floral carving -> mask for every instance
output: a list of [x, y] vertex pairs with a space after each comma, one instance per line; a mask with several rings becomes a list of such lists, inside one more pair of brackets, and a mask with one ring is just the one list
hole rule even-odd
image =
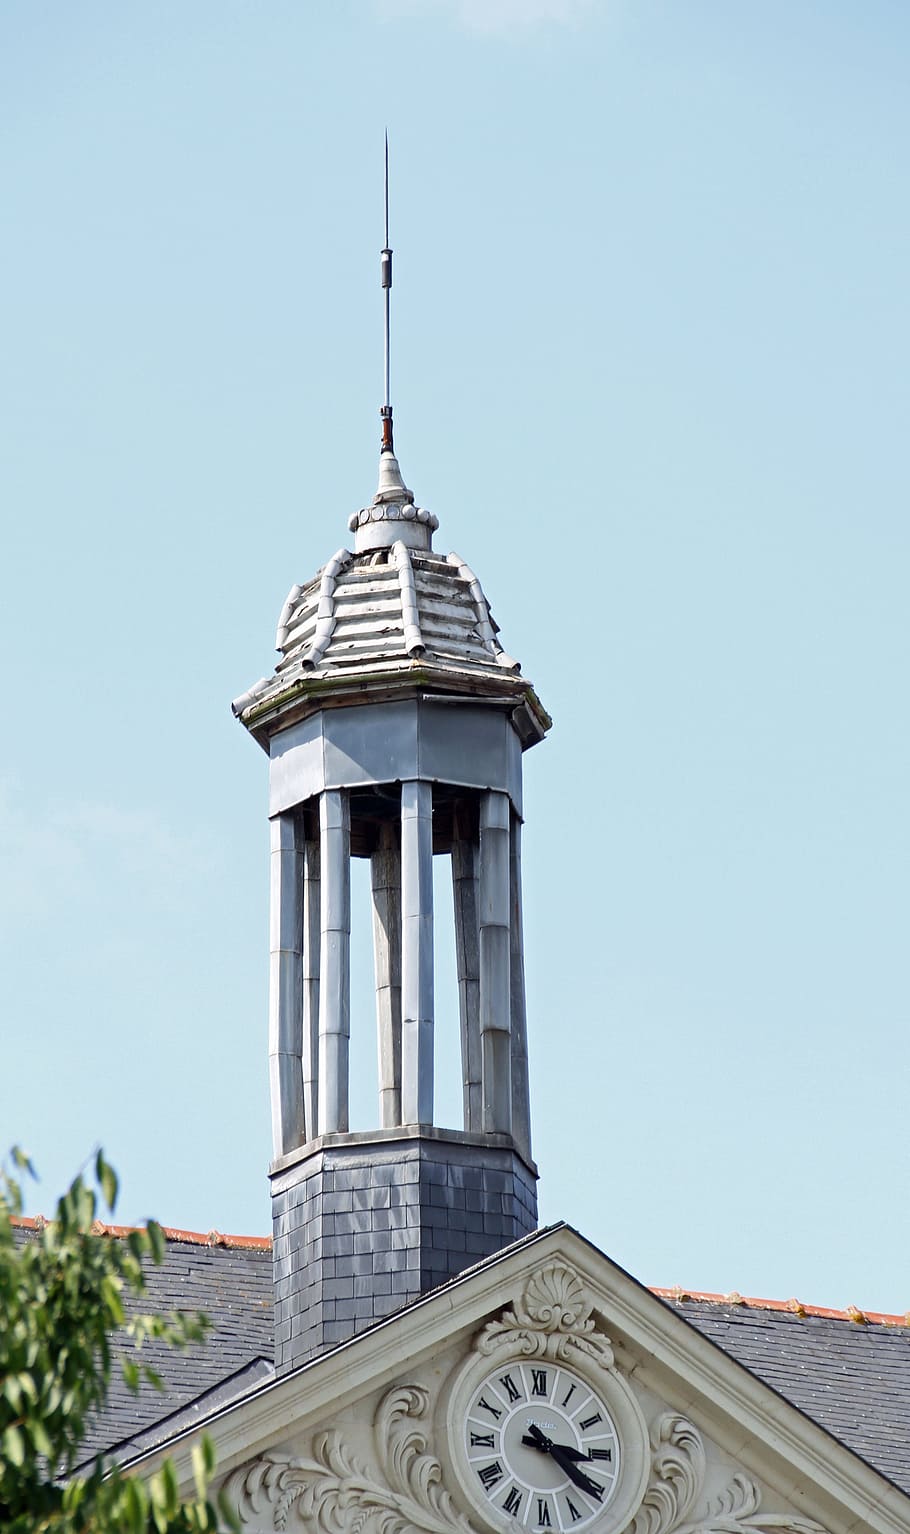
[[536, 1270], [529, 1279], [520, 1301], [499, 1320], [487, 1323], [476, 1344], [482, 1353], [493, 1354], [501, 1350], [518, 1355], [550, 1358], [557, 1361], [569, 1361], [574, 1353], [580, 1351], [595, 1359], [604, 1369], [613, 1367], [613, 1354], [609, 1339], [599, 1331], [591, 1314], [593, 1306], [581, 1281], [571, 1270], [561, 1263], [551, 1263]]
[[651, 1431], [652, 1476], [638, 1513], [629, 1527], [628, 1534], [826, 1534], [816, 1522], [789, 1514], [760, 1513], [761, 1493], [755, 1483], [742, 1473], [735, 1474], [721, 1495], [710, 1502], [704, 1497], [706, 1454], [699, 1432], [685, 1417], [668, 1412], [658, 1419]]
[[382, 1399], [375, 1418], [374, 1433], [380, 1476], [373, 1475], [344, 1445], [338, 1430], [321, 1433], [314, 1439], [312, 1457], [293, 1457], [273, 1451], [234, 1472], [225, 1485], [226, 1496], [237, 1507], [242, 1523], [261, 1530], [276, 1531], [299, 1528], [319, 1534], [469, 1534], [476, 1534], [468, 1520], [457, 1510], [443, 1484], [440, 1462], [428, 1452], [425, 1425], [429, 1394], [419, 1385], [395, 1387]]

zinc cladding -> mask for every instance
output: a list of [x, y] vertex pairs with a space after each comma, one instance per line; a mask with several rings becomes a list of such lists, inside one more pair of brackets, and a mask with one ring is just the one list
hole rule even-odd
[[439, 670], [459, 672], [499, 683], [519, 665], [502, 650], [487, 601], [473, 572], [455, 554], [445, 557], [395, 546], [369, 555], [350, 555], [342, 550], [312, 582], [291, 592], [280, 620], [277, 642], [280, 658], [269, 686], [269, 693], [308, 672], [321, 678], [397, 669], [419, 657]]
[[[910, 1495], [910, 1326], [873, 1322], [862, 1324], [845, 1317], [806, 1315], [749, 1305], [700, 1300], [666, 1302], [678, 1315]], [[85, 1443], [87, 1455], [116, 1447], [260, 1359], [272, 1360], [272, 1261], [267, 1245], [239, 1249], [188, 1241], [168, 1241], [165, 1264], [149, 1273], [149, 1294], [133, 1309], [202, 1309], [212, 1318], [209, 1341], [180, 1353], [154, 1346], [145, 1355], [161, 1375], [165, 1386], [163, 1395], [145, 1385], [137, 1398], [125, 1389], [117, 1373], [107, 1408], [93, 1425]]]

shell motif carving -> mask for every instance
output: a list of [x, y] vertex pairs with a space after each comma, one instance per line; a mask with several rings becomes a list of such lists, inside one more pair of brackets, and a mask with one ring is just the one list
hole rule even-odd
[[656, 1420], [651, 1432], [652, 1475], [642, 1503], [627, 1534], [827, 1534], [816, 1522], [789, 1514], [760, 1513], [761, 1493], [755, 1483], [742, 1473], [735, 1474], [721, 1495], [710, 1502], [703, 1496], [707, 1464], [704, 1446], [698, 1430], [686, 1418], [674, 1413], [666, 1413]]
[[583, 1352], [607, 1369], [613, 1367], [613, 1353], [609, 1340], [597, 1327], [592, 1315], [593, 1304], [580, 1278], [562, 1263], [551, 1263], [537, 1269], [530, 1277], [520, 1300], [513, 1309], [505, 1311], [500, 1319], [487, 1324], [478, 1338], [477, 1347], [481, 1353], [494, 1354], [501, 1350], [524, 1356], [547, 1357], [556, 1361], [570, 1361], [574, 1352]]
[[448, 1534], [477, 1534], [470, 1523], [456, 1508], [443, 1485], [441, 1463], [428, 1451], [426, 1427], [428, 1392], [419, 1385], [408, 1385], [390, 1390], [380, 1403], [373, 1427], [379, 1474], [372, 1473], [345, 1447], [341, 1433], [335, 1429], [315, 1436], [311, 1457], [292, 1457], [272, 1451], [232, 1473], [224, 1487], [228, 1500], [237, 1508], [242, 1526], [263, 1533], [298, 1529], [314, 1534]]

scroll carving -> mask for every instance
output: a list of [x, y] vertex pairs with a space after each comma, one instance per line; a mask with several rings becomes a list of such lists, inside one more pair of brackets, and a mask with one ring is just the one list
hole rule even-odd
[[652, 1476], [638, 1512], [628, 1529], [628, 1534], [827, 1534], [816, 1522], [789, 1514], [760, 1513], [761, 1492], [754, 1482], [742, 1473], [735, 1474], [721, 1495], [710, 1502], [703, 1496], [707, 1464], [704, 1446], [698, 1430], [684, 1417], [668, 1412], [657, 1419], [651, 1431]]
[[549, 1358], [555, 1361], [570, 1362], [574, 1353], [583, 1352], [605, 1368], [613, 1367], [613, 1352], [608, 1338], [598, 1328], [592, 1316], [593, 1305], [579, 1277], [562, 1263], [552, 1263], [536, 1270], [529, 1279], [520, 1301], [498, 1320], [487, 1323], [476, 1344], [480, 1352], [491, 1355], [501, 1350], [512, 1355]]
[[320, 1433], [314, 1440], [312, 1457], [292, 1457], [272, 1451], [232, 1473], [223, 1489], [245, 1526], [262, 1531], [308, 1530], [315, 1534], [466, 1534], [477, 1534], [470, 1523], [457, 1509], [442, 1484], [441, 1464], [428, 1450], [426, 1427], [428, 1392], [417, 1384], [397, 1387], [383, 1396], [374, 1421], [374, 1439], [380, 1475], [373, 1474], [345, 1447], [339, 1430]]

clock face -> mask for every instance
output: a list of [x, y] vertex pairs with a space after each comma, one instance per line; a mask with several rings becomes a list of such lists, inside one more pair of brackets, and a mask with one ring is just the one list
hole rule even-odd
[[620, 1446], [614, 1422], [603, 1398], [581, 1375], [560, 1364], [511, 1361], [491, 1370], [472, 1391], [464, 1420], [464, 1446], [474, 1489], [489, 1505], [528, 1530], [583, 1530], [595, 1521], [610, 1500], [620, 1474]]

